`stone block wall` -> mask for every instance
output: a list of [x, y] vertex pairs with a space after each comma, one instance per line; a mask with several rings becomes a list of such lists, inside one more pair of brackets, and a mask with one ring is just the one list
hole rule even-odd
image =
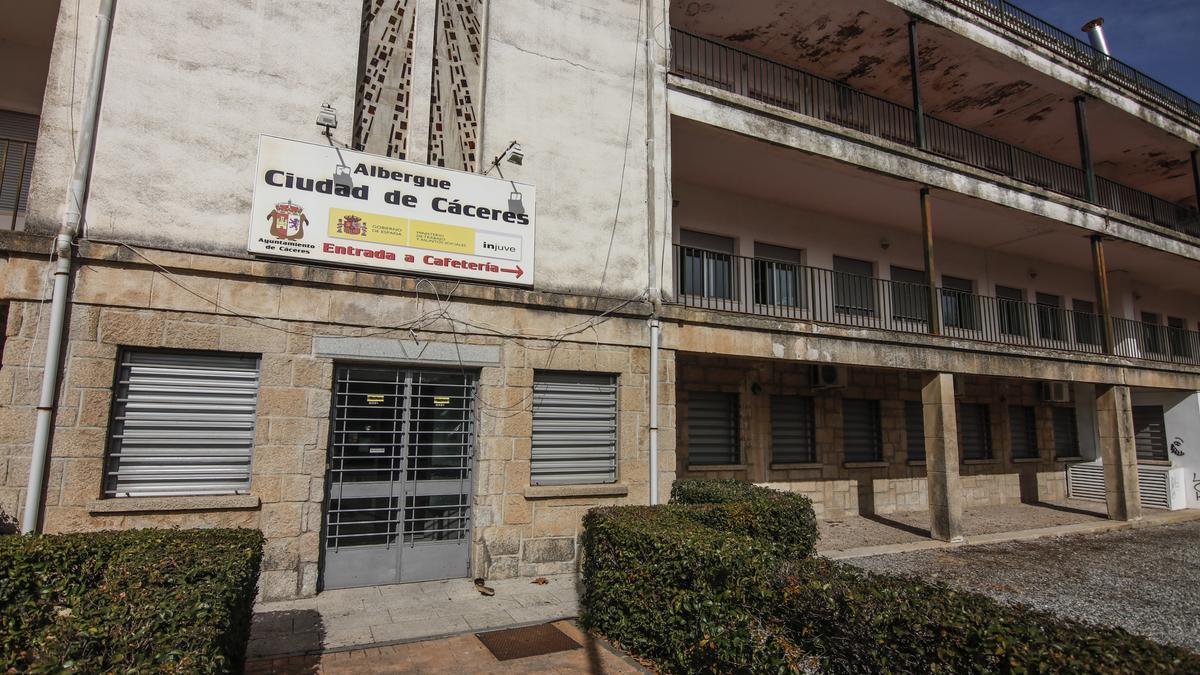
[[[587, 510], [596, 506], [649, 503], [649, 439], [648, 416], [649, 349], [641, 347], [566, 344], [550, 351], [509, 344], [503, 348], [503, 368], [484, 368], [481, 377], [481, 442], [477, 465], [475, 569], [488, 579], [573, 572], [578, 566], [578, 542], [582, 519]], [[530, 475], [533, 382], [539, 370], [615, 374], [618, 386], [618, 464], [616, 484], [573, 486], [531, 486]], [[660, 351], [659, 376], [659, 495], [664, 502], [674, 478], [674, 358], [671, 352]]]
[[[83, 261], [74, 293], [44, 511], [44, 531], [57, 532], [140, 527], [256, 527], [265, 532], [267, 543], [260, 591], [267, 600], [310, 595], [318, 590], [334, 360], [316, 353], [313, 336], [380, 337], [495, 346], [501, 363], [480, 369], [474, 500], [472, 574], [492, 578], [576, 570], [580, 519], [590, 506], [648, 502], [648, 328], [640, 317], [613, 317], [560, 341], [507, 338], [491, 330], [450, 330], [447, 320], [425, 320], [413, 330], [388, 330], [438, 310], [507, 332], [554, 336], [595, 315], [494, 301], [495, 289], [474, 290], [481, 297], [446, 300], [452, 282], [438, 299], [403, 288], [399, 277], [154, 251], [146, 254], [171, 272], [104, 258]], [[261, 355], [260, 384], [249, 496], [102, 499], [105, 459], [114, 381], [120, 349], [128, 347], [233, 352]], [[618, 486], [536, 491], [530, 485], [533, 374], [540, 370], [613, 373], [619, 380]], [[13, 255], [0, 262], [0, 300], [9, 304], [0, 396], [0, 511], [18, 520], [23, 504], [50, 305], [40, 303], [46, 259]], [[674, 357], [662, 350], [660, 362], [660, 493], [665, 501], [674, 477]], [[299, 283], [294, 278], [318, 276], [322, 283]]]
[[[752, 360], [687, 354], [678, 356], [678, 423], [677, 474], [686, 477], [732, 477], [808, 494], [820, 518], [836, 519], [861, 513], [885, 514], [928, 509], [924, 461], [909, 461], [904, 414], [905, 401], [921, 401], [920, 373], [848, 367], [845, 387], [812, 389], [809, 365], [791, 361]], [[961, 403], [987, 403], [991, 415], [992, 459], [962, 461], [964, 506], [969, 507], [1065, 498], [1065, 463], [1053, 457], [1053, 415], [1050, 405], [1039, 401], [1037, 382], [977, 377], [956, 377], [956, 400]], [[689, 466], [687, 460], [687, 399], [691, 391], [718, 391], [738, 394], [741, 453], [741, 463], [731, 466]], [[810, 464], [778, 464], [771, 461], [770, 397], [774, 395], [802, 395], [814, 398], [816, 461]], [[846, 463], [843, 452], [842, 399], [863, 398], [880, 400], [882, 454], [879, 462]], [[1008, 405], [1034, 405], [1040, 454], [1036, 459], [1012, 460]]]

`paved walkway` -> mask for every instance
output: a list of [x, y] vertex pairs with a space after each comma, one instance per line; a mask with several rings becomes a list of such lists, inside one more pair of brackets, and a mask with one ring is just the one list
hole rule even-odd
[[355, 646], [412, 641], [511, 626], [541, 623], [577, 616], [578, 608], [574, 575], [545, 576], [547, 583], [540, 585], [527, 578], [491, 581], [487, 584], [496, 590], [494, 597], [485, 597], [477, 591], [470, 580], [465, 579], [326, 591], [314, 598], [259, 604], [256, 608], [248, 651], [249, 658], [303, 655]]
[[1066, 502], [991, 507], [964, 511], [965, 542], [956, 544], [928, 539], [927, 525], [928, 512], [918, 512], [877, 517], [856, 517], [839, 521], [822, 522], [818, 553], [833, 559], [847, 559], [905, 552], [1019, 541], [1084, 534], [1095, 534], [1113, 531], [1174, 524], [1200, 520], [1200, 510], [1169, 511], [1143, 508], [1143, 518], [1135, 522], [1111, 521], [1100, 510], [1104, 505], [1091, 502], [1072, 501]]
[[534, 673], [608, 675], [649, 672], [604, 642], [587, 635], [570, 621], [560, 621], [553, 623], [557, 628], [580, 644], [582, 648], [500, 662], [472, 633], [448, 638], [377, 647], [337, 651], [321, 655], [284, 657], [251, 661], [245, 671], [247, 675], [281, 674], [368, 675], [387, 673], [417, 673], [435, 675], [469, 673], [516, 675]]
[[[1106, 519], [1106, 512], [1104, 503], [1075, 500], [1007, 505], [964, 509], [962, 523], [966, 537], [980, 535], [1094, 522]], [[930, 516], [928, 510], [885, 515], [855, 516], [838, 520], [819, 521], [820, 535], [817, 548], [822, 551], [839, 551], [862, 547], [910, 543], [928, 541]]]

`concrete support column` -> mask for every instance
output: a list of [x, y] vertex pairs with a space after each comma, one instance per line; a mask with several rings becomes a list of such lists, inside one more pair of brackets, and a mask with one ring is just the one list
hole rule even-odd
[[939, 335], [941, 331], [941, 313], [934, 246], [932, 210], [929, 188], [923, 187], [920, 191], [920, 203], [925, 273], [927, 290], [928, 332], [933, 335]]
[[414, 19], [414, 42], [412, 52], [412, 74], [410, 98], [406, 155], [406, 160], [423, 163], [429, 162], [433, 85], [433, 66], [437, 27], [438, 0], [416, 0]]
[[917, 18], [911, 18], [908, 25], [910, 74], [912, 83], [912, 99], [914, 115], [914, 132], [917, 146], [925, 150], [928, 146], [920, 85], [919, 70], [920, 66], [917, 27]]
[[1194, 196], [1196, 200], [1198, 209], [1200, 209], [1200, 149], [1193, 149], [1190, 154], [1191, 165], [1194, 188]]
[[1120, 385], [1097, 386], [1096, 404], [1097, 408], [1096, 419], [1100, 449], [1104, 470], [1108, 517], [1113, 520], [1132, 521], [1141, 519], [1141, 513], [1131, 395], [1129, 387]]
[[1086, 98], [1083, 94], [1074, 98], [1076, 117], [1078, 138], [1082, 167], [1085, 173], [1085, 188], [1087, 200], [1092, 203], [1099, 203], [1096, 178], [1092, 160], [1086, 115]]
[[950, 542], [962, 542], [962, 496], [959, 474], [959, 453], [953, 375], [948, 373], [929, 373], [923, 381], [922, 392], [926, 454], [927, 488], [930, 512], [930, 529], [932, 538]]
[[1114, 327], [1111, 313], [1108, 277], [1104, 252], [1102, 235], [1091, 235], [1091, 247], [1094, 277], [1094, 283], [1097, 303], [1096, 308], [1100, 324], [1102, 347], [1105, 354], [1113, 354], [1115, 349]]

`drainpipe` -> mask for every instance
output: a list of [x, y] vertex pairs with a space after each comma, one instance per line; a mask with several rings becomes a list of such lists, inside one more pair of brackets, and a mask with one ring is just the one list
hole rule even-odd
[[648, 379], [649, 383], [649, 451], [650, 455], [649, 468], [650, 504], [655, 505], [659, 503], [658, 439], [658, 392], [659, 381], [658, 374], [659, 352], [659, 343], [661, 327], [660, 321], [653, 317], [650, 321], [650, 375]]
[[54, 276], [49, 330], [26, 495], [21, 532], [26, 534], [38, 532], [41, 516], [41, 507], [60, 369], [71, 274], [73, 246], [78, 235], [87, 196], [100, 102], [114, 10], [114, 0], [101, 0], [97, 21], [92, 66], [77, 145], [76, 160], [64, 221], [55, 240]]
[[658, 262], [655, 255], [657, 239], [655, 175], [655, 162], [656, 140], [654, 122], [654, 84], [657, 74], [653, 34], [655, 28], [653, 0], [644, 0], [644, 33], [643, 40], [645, 80], [644, 104], [646, 108], [645, 125], [645, 143], [647, 182], [647, 195], [646, 208], [648, 245], [648, 278], [647, 295], [654, 308], [649, 322], [650, 330], [650, 358], [648, 383], [649, 427], [649, 504], [654, 505], [659, 504], [658, 435], [658, 392], [659, 384], [658, 367], [661, 324], [658, 318], [661, 307], [661, 291], [658, 287]]

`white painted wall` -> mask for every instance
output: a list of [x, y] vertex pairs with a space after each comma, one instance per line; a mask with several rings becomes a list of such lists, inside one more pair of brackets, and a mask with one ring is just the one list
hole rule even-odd
[[1166, 438], [1170, 450], [1168, 455], [1173, 469], [1181, 467], [1185, 470], [1185, 490], [1188, 508], [1200, 508], [1200, 393], [1156, 392], [1144, 392], [1134, 391], [1133, 396], [1133, 405], [1158, 405], [1163, 407]]
[[[831, 270], [835, 255], [873, 261], [877, 278], [890, 279], [892, 265], [923, 270], [923, 251], [919, 233], [808, 211], [695, 184], [676, 183], [673, 197], [680, 202], [673, 212], [674, 241], [678, 242], [681, 228], [736, 238], [738, 255], [753, 257], [755, 241], [803, 249], [805, 265]], [[973, 247], [956, 242], [940, 240], [935, 242], [939, 273], [974, 280], [976, 293], [994, 297], [996, 285], [1024, 289], [1026, 302], [1034, 302], [1036, 292], [1060, 295], [1066, 308], [1071, 308], [1072, 299], [1095, 300], [1091, 267], [1070, 268]], [[1185, 318], [1193, 329], [1200, 318], [1200, 296], [1164, 292], [1128, 281], [1118, 275], [1119, 301], [1113, 301], [1113, 315], [1135, 319], [1143, 309]], [[1131, 288], [1137, 284], [1142, 300], [1134, 301]], [[915, 194], [913, 203], [897, 207], [917, 209]], [[1087, 250], [1081, 246], [1081, 257]], [[1091, 259], [1080, 259], [1086, 265]]]
[[[117, 6], [85, 231], [89, 238], [180, 250], [245, 255], [257, 136], [264, 133], [322, 143], [323, 139], [314, 119], [322, 103], [332, 104], [339, 113], [338, 142], [348, 142], [352, 126], [362, 2], [337, 0], [214, 2], [210, 0], [122, 0]], [[502, 165], [505, 177], [537, 185], [537, 276], [539, 289], [636, 298], [647, 288], [647, 170], [644, 14], [639, 0], [594, 0], [566, 3], [549, 0], [493, 0], [489, 9], [482, 154], [484, 164], [517, 139], [526, 151], [524, 166]], [[76, 67], [75, 98], [84, 91], [97, 0], [82, 0], [78, 58], [74, 58], [74, 3], [66, 3], [56, 39], [28, 228], [52, 233], [60, 224], [73, 155], [70, 73]], [[665, 142], [655, 147], [665, 170]], [[656, 105], [665, 110], [662, 94], [657, 92]]]

